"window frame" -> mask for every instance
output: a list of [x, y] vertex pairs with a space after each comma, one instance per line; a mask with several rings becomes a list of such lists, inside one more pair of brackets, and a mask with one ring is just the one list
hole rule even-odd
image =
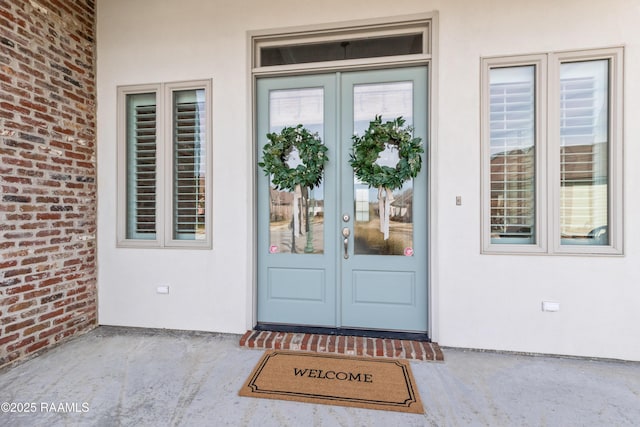
[[[117, 147], [117, 247], [138, 248], [165, 248], [212, 249], [212, 169], [212, 133], [211, 129], [212, 119], [212, 86], [211, 79], [135, 85], [117, 86], [117, 124], [118, 128]], [[204, 203], [205, 233], [204, 239], [192, 240], [175, 239], [173, 232], [174, 225], [173, 154], [173, 93], [179, 91], [204, 89], [205, 115], [206, 124], [204, 129], [205, 159], [205, 199]], [[147, 93], [154, 93], [156, 99], [156, 239], [143, 239], [127, 237], [127, 226], [128, 222], [127, 211], [127, 188], [128, 184], [127, 163], [127, 96]]]
[[[481, 163], [481, 193], [482, 213], [481, 252], [488, 254], [606, 255], [623, 255], [623, 76], [623, 47], [555, 52], [528, 55], [489, 57], [481, 58]], [[561, 145], [560, 126], [560, 68], [563, 63], [592, 61], [609, 60], [608, 163], [608, 215], [609, 245], [562, 245], [560, 231], [560, 206], [561, 162], [560, 149]], [[536, 73], [540, 75], [536, 79], [536, 141], [536, 242], [531, 244], [500, 244], [491, 242], [491, 192], [489, 101], [489, 75], [491, 69], [537, 64]]]
[[[481, 96], [482, 102], [481, 113], [482, 135], [481, 139], [482, 151], [482, 222], [483, 226], [482, 239], [483, 251], [495, 253], [543, 253], [547, 251], [547, 240], [542, 231], [547, 229], [547, 219], [545, 213], [547, 209], [547, 200], [543, 197], [546, 171], [546, 147], [544, 143], [546, 139], [546, 117], [543, 113], [543, 107], [546, 103], [546, 88], [546, 75], [547, 59], [546, 55], [522, 55], [524, 56], [484, 58], [481, 61], [482, 78], [481, 83]], [[505, 243], [501, 244], [492, 242], [491, 233], [491, 168], [490, 105], [490, 72], [493, 69], [523, 67], [526, 66], [535, 66], [534, 83], [534, 146], [535, 196], [534, 200], [535, 208], [534, 243], [526, 244]]]
[[[549, 133], [550, 152], [559, 154], [556, 156], [550, 156], [549, 161], [551, 171], [548, 189], [553, 207], [552, 212], [554, 216], [553, 226], [549, 230], [549, 240], [552, 244], [554, 253], [561, 254], [582, 254], [623, 255], [623, 47], [615, 47], [581, 51], [569, 51], [550, 54], [549, 68], [550, 82], [553, 83], [550, 91], [554, 97], [553, 102], [549, 101], [549, 119], [550, 127], [554, 131]], [[608, 132], [608, 215], [609, 245], [565, 245], [561, 244], [560, 223], [560, 196], [561, 168], [560, 149], [561, 145], [560, 130], [560, 68], [563, 63], [609, 60], [608, 81], [609, 85]]]
[[[306, 26], [286, 28], [276, 32], [269, 30], [251, 32], [250, 41], [252, 49], [250, 58], [253, 75], [276, 75], [291, 73], [333, 70], [367, 68], [374, 66], [383, 66], [405, 64], [423, 63], [432, 59], [434, 23], [432, 15], [427, 16], [413, 15], [396, 22], [388, 22], [388, 18], [377, 20], [370, 20], [365, 24], [359, 21], [348, 24], [348, 28], [342, 27]], [[263, 48], [285, 47], [300, 45], [310, 45], [335, 41], [348, 41], [366, 38], [382, 38], [415, 34], [422, 34], [422, 53], [388, 56], [373, 57], [328, 61], [309, 62], [280, 65], [261, 65], [261, 52]]]

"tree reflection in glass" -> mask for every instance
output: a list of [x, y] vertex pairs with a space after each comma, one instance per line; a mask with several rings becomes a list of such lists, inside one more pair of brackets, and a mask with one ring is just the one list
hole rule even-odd
[[[270, 184], [270, 215], [269, 252], [274, 253], [292, 253], [303, 254], [324, 253], [324, 186], [321, 182], [318, 186], [311, 188], [298, 186], [295, 191], [280, 191]], [[322, 88], [305, 88], [303, 89], [273, 90], [269, 95], [269, 132], [279, 132], [286, 127], [301, 124], [312, 133], [317, 133], [323, 141], [324, 119], [324, 94]], [[293, 150], [286, 159], [287, 166], [294, 169], [301, 161]]]

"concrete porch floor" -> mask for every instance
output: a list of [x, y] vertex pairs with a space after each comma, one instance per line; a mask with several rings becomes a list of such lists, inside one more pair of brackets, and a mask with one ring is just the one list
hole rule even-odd
[[[420, 415], [262, 399], [239, 397], [237, 392], [264, 351], [241, 348], [238, 344], [239, 336], [198, 333], [100, 327], [95, 330], [30, 360], [0, 371], [0, 426], [229, 426], [464, 426], [468, 425], [519, 426], [638, 425], [640, 418], [640, 363], [517, 355], [445, 349], [445, 362], [412, 361], [411, 365], [425, 408], [425, 415]], [[13, 403], [12, 408], [23, 412], [7, 412], [4, 402]]]

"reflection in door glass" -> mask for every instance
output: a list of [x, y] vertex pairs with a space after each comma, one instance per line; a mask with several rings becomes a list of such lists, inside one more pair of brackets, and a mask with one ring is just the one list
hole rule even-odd
[[[324, 186], [322, 182], [318, 186], [311, 188], [299, 187], [294, 191], [279, 191], [270, 183], [270, 232], [269, 253], [323, 253], [324, 249], [323, 235], [324, 231]], [[279, 132], [286, 127], [294, 127], [301, 124], [312, 133], [318, 133], [320, 139], [324, 140], [323, 130], [324, 94], [322, 88], [305, 88], [307, 89], [274, 90], [269, 93], [269, 132]], [[290, 167], [294, 167], [302, 161], [292, 151], [284, 162]]]
[[[371, 188], [354, 177], [355, 228], [354, 233], [355, 255], [398, 255], [413, 256], [413, 180], [406, 181], [402, 188], [393, 191], [390, 199], [389, 236], [386, 240], [382, 231], [379, 212], [384, 208], [384, 198], [388, 196], [385, 191], [381, 191], [377, 188]], [[413, 126], [413, 82], [391, 82], [393, 83], [354, 85], [354, 134], [362, 135], [376, 115], [381, 115], [383, 123], [401, 116], [406, 120], [405, 126]], [[380, 154], [379, 160], [389, 167], [391, 163], [397, 163], [397, 153], [386, 150]]]

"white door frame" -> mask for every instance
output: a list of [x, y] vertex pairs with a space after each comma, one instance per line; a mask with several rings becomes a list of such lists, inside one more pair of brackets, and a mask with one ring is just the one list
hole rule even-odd
[[[438, 198], [438, 152], [437, 148], [438, 122], [438, 11], [420, 14], [345, 22], [326, 25], [299, 26], [265, 30], [249, 31], [247, 35], [247, 49], [249, 69], [247, 75], [247, 86], [250, 90], [250, 97], [247, 104], [248, 116], [252, 118], [247, 130], [247, 137], [251, 144], [248, 172], [251, 195], [249, 206], [252, 212], [248, 226], [248, 242], [250, 267], [247, 272], [246, 329], [252, 329], [257, 323], [257, 170], [256, 111], [256, 79], [262, 76], [288, 75], [346, 70], [369, 69], [415, 65], [427, 65], [429, 70], [428, 81], [427, 119], [428, 139], [426, 146], [426, 162], [428, 201], [427, 221], [428, 245], [427, 271], [428, 325], [429, 337], [434, 341], [439, 341], [439, 275], [437, 258], [438, 236], [437, 202]], [[270, 67], [256, 67], [257, 47], [260, 42], [288, 44], [295, 40], [321, 40], [341, 37], [349, 38], [367, 31], [392, 31], [410, 26], [428, 25], [425, 54], [399, 57], [376, 58]]]

